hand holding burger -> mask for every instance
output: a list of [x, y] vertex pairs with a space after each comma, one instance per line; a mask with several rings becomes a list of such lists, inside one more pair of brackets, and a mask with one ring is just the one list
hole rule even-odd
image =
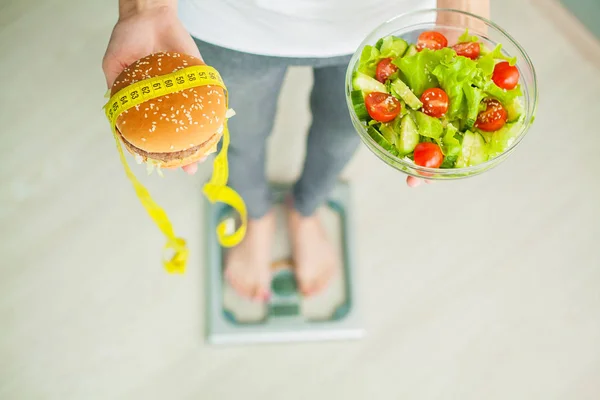
[[[114, 84], [120, 74], [129, 66], [137, 60], [154, 53], [163, 52], [173, 52], [192, 56], [197, 60], [202, 60], [196, 45], [177, 17], [176, 0], [148, 0], [123, 4], [135, 4], [135, 6], [121, 6], [119, 12], [119, 20], [113, 30], [107, 50], [103, 59], [103, 69], [108, 87], [114, 95]], [[162, 143], [168, 147], [162, 150], [152, 139], [146, 147], [140, 137], [130, 139], [139, 145], [146, 153], [163, 152], [171, 152], [176, 149], [184, 150], [184, 143], [177, 143], [180, 139], [174, 138], [173, 143]], [[144, 118], [143, 114], [137, 114], [137, 110], [131, 109], [124, 117], [125, 125], [121, 127], [127, 135], [130, 117], [132, 126], [138, 117]], [[197, 169], [197, 162], [202, 161], [202, 157], [189, 157], [183, 159], [189, 163], [182, 166], [185, 171], [191, 174], [195, 173]], [[159, 131], [167, 137], [171, 131], [167, 130], [166, 120], [159, 120], [161, 129]], [[205, 136], [199, 133], [194, 139], [186, 145], [195, 144]], [[161, 71], [156, 70], [150, 77], [171, 72], [161, 67]], [[189, 133], [193, 126], [202, 131], [199, 125], [188, 126], [184, 131]], [[203, 87], [193, 89], [198, 93], [203, 92]], [[195, 117], [198, 110], [191, 110], [191, 114]], [[128, 81], [124, 80], [120, 84], [126, 86]], [[188, 65], [197, 65], [188, 60]], [[132, 148], [126, 144], [126, 146], [131, 153]], [[166, 162], [165, 167], [174, 165]], [[136, 75], [136, 79], [144, 79]], [[163, 113], [168, 110], [162, 109]], [[223, 115], [219, 117], [225, 119]], [[174, 148], [170, 149], [171, 144]]]

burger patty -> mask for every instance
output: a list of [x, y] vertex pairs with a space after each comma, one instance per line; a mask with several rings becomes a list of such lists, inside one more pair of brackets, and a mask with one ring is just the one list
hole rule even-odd
[[133, 145], [123, 138], [123, 137], [118, 129], [116, 130], [120, 138], [127, 147], [133, 152], [143, 157], [159, 161], [168, 162], [173, 160], [177, 160], [185, 158], [191, 156], [196, 153], [209, 142], [211, 141], [214, 136], [199, 145], [192, 147], [188, 149], [174, 152], [147, 152]]

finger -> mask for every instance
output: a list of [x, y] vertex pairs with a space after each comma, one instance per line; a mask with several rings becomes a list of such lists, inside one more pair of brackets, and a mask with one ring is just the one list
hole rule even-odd
[[194, 41], [193, 45], [189, 46], [188, 50], [188, 54], [189, 54], [198, 58], [204, 62], [198, 47], [196, 45]]
[[182, 167], [182, 168], [186, 173], [190, 175], [194, 175], [197, 171], [198, 170], [198, 166], [197, 163], [193, 163]]
[[186, 32], [190, 39], [185, 42], [185, 49], [184, 49], [188, 54], [196, 57], [204, 61], [202, 57], [199, 49], [196, 43], [189, 33]]
[[121, 60], [117, 58], [110, 54], [107, 54], [103, 60], [102, 64], [102, 68], [105, 75], [106, 82], [108, 89], [112, 88], [113, 84], [117, 78], [126, 67], [135, 61], [135, 59], [128, 60]]
[[428, 184], [432, 184], [435, 182], [431, 180], [425, 180], [425, 183]]
[[103, 73], [104, 71], [107, 87], [110, 89], [113, 85], [116, 79], [123, 69], [124, 69], [119, 62], [115, 59], [107, 55], [103, 60], [102, 65]]
[[203, 60], [198, 47], [192, 36], [188, 32], [183, 25], [180, 25], [175, 28], [173, 39], [169, 45], [170, 50], [196, 57]]
[[408, 176], [406, 181], [408, 186], [412, 188], [420, 186], [422, 182], [422, 180], [411, 176]]

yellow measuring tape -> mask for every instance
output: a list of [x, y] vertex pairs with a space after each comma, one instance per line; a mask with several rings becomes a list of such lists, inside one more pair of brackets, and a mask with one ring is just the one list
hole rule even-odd
[[[139, 199], [151, 217], [167, 239], [165, 250], [174, 250], [174, 255], [169, 259], [163, 260], [166, 270], [170, 273], [184, 273], [188, 257], [188, 250], [185, 240], [176, 236], [171, 223], [165, 211], [153, 200], [148, 191], [137, 179], [127, 163], [115, 124], [120, 114], [129, 109], [152, 99], [194, 87], [208, 85], [215, 85], [224, 89], [228, 98], [227, 90], [219, 73], [212, 67], [204, 65], [187, 67], [172, 73], [136, 82], [114, 94], [103, 108], [110, 123], [119, 154], [127, 176], [131, 182]], [[228, 235], [226, 221], [221, 222], [217, 227], [217, 235], [220, 244], [225, 247], [231, 247], [237, 245], [245, 235], [247, 223], [247, 213], [245, 204], [240, 195], [227, 185], [228, 177], [228, 163], [227, 154], [230, 141], [229, 133], [226, 120], [223, 127], [223, 137], [222, 148], [215, 158], [213, 165], [213, 175], [209, 182], [204, 185], [203, 192], [209, 201], [227, 204], [239, 213], [241, 224], [235, 232]]]

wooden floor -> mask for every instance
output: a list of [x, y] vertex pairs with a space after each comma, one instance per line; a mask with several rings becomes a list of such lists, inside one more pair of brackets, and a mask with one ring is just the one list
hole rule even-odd
[[[145, 214], [123, 173], [102, 109], [105, 89], [100, 63], [116, 14], [116, 2], [85, 0], [3, 0], [0, 6], [0, 150], [0, 400], [209, 399], [323, 399], [596, 400], [600, 398], [600, 110], [600, 68], [593, 45], [581, 50], [574, 23], [556, 8], [551, 13], [543, 1], [493, 0], [493, 16], [525, 46], [538, 69], [540, 102], [535, 126], [517, 152], [505, 163], [482, 177], [410, 190], [403, 184], [403, 176], [382, 164], [367, 150], [362, 148], [344, 174], [351, 181], [355, 198], [361, 299], [365, 308], [366, 337], [360, 341], [283, 345], [211, 347], [204, 342], [204, 267], [200, 186], [210, 171], [208, 165], [193, 179], [179, 172], [144, 180], [191, 246], [191, 266], [185, 276], [167, 276], [158, 262], [163, 239]], [[275, 133], [269, 145], [269, 172], [272, 179], [291, 180], [297, 176], [303, 154], [303, 136], [309, 121], [307, 98], [312, 76], [306, 69], [294, 69], [286, 82]]]

